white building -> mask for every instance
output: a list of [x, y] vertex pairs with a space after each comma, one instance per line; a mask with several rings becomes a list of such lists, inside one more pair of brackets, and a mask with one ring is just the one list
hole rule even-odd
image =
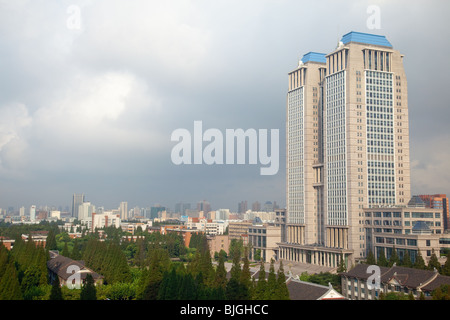
[[128, 206], [127, 202], [121, 202], [119, 207], [120, 217], [121, 220], [127, 220], [128, 218]]
[[61, 212], [56, 210], [52, 210], [54, 211], [50, 211], [50, 215], [49, 218], [53, 218], [60, 219], [60, 216]]
[[102, 214], [93, 213], [91, 219], [86, 219], [85, 221], [88, 227], [92, 232], [96, 228], [100, 229], [104, 227], [108, 227], [113, 226], [117, 228], [120, 228], [121, 218], [120, 220], [120, 215], [116, 214], [114, 214], [110, 211], [106, 211]]
[[225, 231], [228, 224], [228, 222], [223, 220], [213, 220], [215, 221], [208, 222], [206, 223], [205, 230], [206, 234], [213, 235], [222, 235]]
[[228, 220], [230, 213], [229, 209], [217, 209], [215, 213], [215, 219], [218, 220]]
[[274, 222], [276, 217], [276, 216], [275, 212], [257, 211], [259, 212], [248, 210], [244, 215], [244, 220], [254, 220], [255, 218], [259, 218], [264, 222]]
[[85, 220], [90, 218], [95, 211], [95, 205], [94, 205], [89, 202], [84, 202], [83, 204], [79, 205], [78, 210], [78, 219], [81, 220]]
[[35, 221], [36, 219], [36, 206], [34, 205], [33, 204], [30, 208], [30, 221]]

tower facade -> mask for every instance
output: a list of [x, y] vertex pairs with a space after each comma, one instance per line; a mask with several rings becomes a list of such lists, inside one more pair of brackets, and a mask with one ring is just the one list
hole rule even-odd
[[402, 61], [403, 57], [384, 36], [353, 32], [343, 36], [335, 50], [328, 54], [310, 53], [305, 55], [297, 68], [289, 74], [289, 88], [287, 98], [287, 225], [287, 242], [280, 245], [280, 258], [335, 267], [343, 258], [347, 264], [366, 256], [364, 218], [364, 208], [406, 205], [410, 198], [409, 129], [408, 118], [407, 83]]
[[122, 220], [128, 220], [128, 203], [126, 202], [121, 202], [119, 206], [120, 218]]
[[84, 194], [73, 194], [72, 209], [72, 217], [79, 219], [78, 218], [79, 214], [78, 215], [79, 207], [79, 206], [83, 204], [84, 202]]

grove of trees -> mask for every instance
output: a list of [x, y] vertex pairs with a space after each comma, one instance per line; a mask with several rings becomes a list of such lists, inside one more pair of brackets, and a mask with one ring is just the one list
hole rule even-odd
[[[105, 228], [106, 239], [100, 239], [97, 233], [86, 234], [81, 238], [72, 239], [53, 224], [44, 225], [24, 226], [0, 226], [0, 235], [15, 236], [15, 244], [11, 251], [7, 250], [0, 241], [0, 300], [105, 300], [216, 300], [289, 299], [289, 294], [286, 286], [283, 265], [275, 274], [273, 260], [268, 273], [260, 272], [260, 279], [252, 279], [250, 271], [250, 262], [248, 258], [248, 248], [244, 248], [240, 242], [233, 242], [227, 255], [224, 250], [214, 255], [218, 261], [214, 264], [205, 235], [193, 233], [189, 247], [185, 247], [182, 235], [170, 232], [166, 234], [141, 232], [139, 237], [136, 241], [126, 237], [122, 231], [113, 227]], [[70, 289], [65, 286], [60, 286], [59, 281], [49, 282], [47, 263], [49, 256], [49, 250], [57, 250], [63, 255], [76, 260], [83, 260], [86, 266], [104, 277], [104, 285], [94, 287], [92, 277], [88, 277], [81, 289]], [[45, 248], [33, 242], [21, 239], [21, 235], [36, 230], [47, 230], [48, 234]], [[227, 273], [225, 266], [226, 261], [231, 261], [232, 265], [231, 271]]]

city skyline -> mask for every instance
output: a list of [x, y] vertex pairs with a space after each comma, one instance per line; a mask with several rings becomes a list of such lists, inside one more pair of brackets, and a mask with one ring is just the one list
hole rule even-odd
[[[80, 25], [76, 24], [77, 15], [68, 9], [72, 3], [40, 4], [3, 3], [1, 13], [3, 90], [0, 102], [0, 208], [28, 208], [32, 205], [70, 206], [73, 193], [82, 193], [95, 205], [114, 208], [126, 200], [130, 208], [160, 203], [173, 209], [178, 202], [196, 203], [205, 199], [215, 208], [229, 208], [235, 212], [240, 201], [276, 201], [281, 207], [285, 207], [285, 108], [286, 76], [304, 54], [310, 51], [331, 52], [343, 34], [354, 31], [385, 35], [404, 56], [408, 93], [410, 132], [411, 194], [450, 194], [449, 152], [445, 147], [450, 132], [446, 123], [450, 111], [445, 105], [445, 72], [450, 66], [446, 58], [449, 30], [445, 15], [450, 4], [438, 2], [362, 2], [307, 4], [290, 1], [278, 4], [265, 1], [229, 4], [187, 5], [176, 2], [170, 4], [139, 2], [133, 4], [80, 1], [75, 7], [79, 9]], [[260, 176], [259, 165], [176, 166], [170, 161], [171, 132], [178, 128], [191, 128], [194, 120], [200, 120], [208, 127], [227, 129], [280, 129], [280, 169], [275, 176]], [[371, 15], [367, 10], [370, 5], [379, 5], [381, 25], [379, 29], [369, 29], [367, 23]], [[341, 16], [334, 13], [340, 11], [349, 13]]]

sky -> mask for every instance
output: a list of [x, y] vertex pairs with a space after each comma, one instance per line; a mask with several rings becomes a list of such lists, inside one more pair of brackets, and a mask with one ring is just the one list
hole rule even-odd
[[[282, 208], [285, 204], [285, 133], [287, 74], [294, 69], [303, 55], [311, 51], [327, 53], [333, 51], [343, 34], [354, 31], [384, 35], [404, 56], [404, 65], [407, 77], [410, 128], [411, 182], [413, 194], [450, 193], [450, 125], [450, 110], [447, 96], [450, 40], [449, 1], [383, 1], [215, 0], [128, 1], [120, 0], [60, 0], [0, 0], [0, 208], [36, 205], [70, 206], [73, 193], [84, 193], [87, 201], [109, 209], [117, 208], [122, 201], [127, 201], [129, 208], [160, 204], [173, 209], [177, 202], [196, 203], [202, 200], [209, 200], [213, 209], [226, 208], [236, 211], [239, 201], [255, 202], [276, 201]], [[194, 135], [194, 121], [202, 121], [203, 130], [216, 129], [224, 135], [227, 129], [279, 130], [279, 171], [272, 175], [260, 175], [261, 164], [174, 164], [170, 154], [177, 143], [170, 139], [174, 131], [182, 127]], [[369, 11], [374, 5], [379, 11]]]

